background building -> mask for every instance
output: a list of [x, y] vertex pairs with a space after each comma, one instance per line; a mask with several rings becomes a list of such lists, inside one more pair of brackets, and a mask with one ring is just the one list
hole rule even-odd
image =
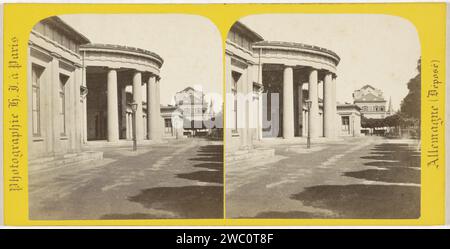
[[366, 118], [376, 119], [380, 119], [384, 118], [393, 114], [392, 106], [389, 100], [389, 106], [386, 105], [387, 102], [383, 95], [383, 92], [379, 89], [377, 89], [370, 85], [364, 85], [361, 89], [355, 90], [353, 94], [354, 104], [361, 108], [361, 114]]
[[204, 122], [211, 119], [210, 113], [207, 112], [208, 108], [208, 104], [205, 100], [205, 96], [203, 92], [192, 87], [188, 87], [176, 93], [174, 97], [175, 104], [180, 110], [182, 114], [183, 120], [183, 128], [186, 135], [193, 136], [202, 134], [206, 134], [206, 128]]
[[357, 105], [345, 103], [346, 104], [337, 104], [338, 124], [337, 130], [339, 136], [361, 136], [361, 114], [360, 109]]

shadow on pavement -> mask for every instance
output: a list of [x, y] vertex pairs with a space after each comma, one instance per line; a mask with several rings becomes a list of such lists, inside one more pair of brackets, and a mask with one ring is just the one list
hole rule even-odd
[[[199, 162], [192, 166], [196, 169], [201, 168], [209, 169], [189, 173], [177, 174], [177, 177], [205, 183], [218, 183], [213, 186], [204, 186], [192, 185], [176, 187], [159, 187], [142, 190], [139, 194], [128, 198], [129, 201], [140, 203], [147, 208], [162, 210], [174, 213], [176, 217], [171, 218], [223, 218], [223, 165], [222, 161], [223, 155], [223, 145], [208, 145], [200, 147], [197, 151], [196, 157], [188, 160]], [[135, 216], [126, 216], [123, 218], [131, 218]], [[165, 217], [149, 217], [152, 218], [167, 218]], [[136, 217], [142, 217], [142, 215], [136, 215]]]
[[336, 214], [339, 218], [388, 218], [392, 219], [399, 218], [418, 218], [420, 215], [420, 187], [410, 186], [386, 185], [361, 185], [321, 185], [306, 188], [303, 192], [292, 195], [290, 198], [301, 201], [305, 205], [329, 210]]
[[[164, 210], [177, 213], [178, 218], [223, 218], [223, 186], [183, 186], [181, 187], [161, 187], [142, 190], [140, 194], [130, 197], [129, 201], [140, 203], [147, 208]], [[166, 217], [158, 217], [162, 219]]]
[[206, 182], [222, 184], [223, 182], [223, 145], [209, 145], [200, 147], [195, 158], [192, 158], [188, 160], [199, 162], [192, 167], [202, 168], [209, 169], [207, 170], [197, 171], [189, 173], [185, 173], [177, 174], [177, 178], [178, 177], [191, 180], [196, 180], [202, 182]]
[[415, 147], [397, 143], [393, 144], [385, 144], [376, 145], [372, 153], [376, 156], [363, 156], [362, 159], [365, 159], [376, 160], [374, 161], [367, 162], [363, 165], [377, 167], [380, 169], [370, 169], [359, 171], [345, 172], [343, 175], [351, 177], [364, 179], [373, 181], [377, 181], [395, 183], [409, 183], [420, 184], [421, 179], [420, 166], [420, 154]]
[[392, 166], [415, 167], [420, 167], [420, 152], [416, 150], [416, 146], [408, 146], [407, 144], [395, 143], [386, 143], [377, 145], [372, 149], [373, 151], [371, 156], [365, 156], [361, 157], [362, 159], [377, 160], [374, 162], [365, 163], [365, 165], [372, 166]]
[[420, 170], [413, 169], [409, 168], [389, 168], [384, 170], [376, 169], [370, 169], [361, 171], [347, 172], [342, 175], [351, 177], [364, 179], [372, 181], [377, 181], [393, 183], [409, 183], [420, 184], [421, 178], [421, 174]]
[[298, 212], [294, 211], [288, 212], [263, 212], [258, 214], [255, 218], [361, 218], [365, 219], [370, 218], [378, 219], [383, 218], [389, 219], [418, 218], [420, 215], [420, 186], [389, 185], [389, 183], [407, 183], [420, 184], [420, 152], [416, 151], [416, 147], [405, 144], [395, 143], [386, 143], [377, 145], [373, 148], [370, 156], [362, 156], [361, 159], [366, 159], [373, 160], [363, 164], [367, 166], [375, 166], [379, 169], [368, 169], [343, 173], [345, 176], [388, 183], [386, 185], [376, 184], [326, 185], [319, 185], [305, 188], [302, 192], [292, 195], [291, 199], [301, 201], [303, 205], [331, 211], [334, 214], [320, 213]]

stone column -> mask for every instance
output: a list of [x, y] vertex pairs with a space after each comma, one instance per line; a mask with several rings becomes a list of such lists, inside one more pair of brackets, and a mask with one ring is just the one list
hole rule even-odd
[[[263, 109], [262, 100], [263, 96], [262, 95], [262, 89], [260, 89], [260, 91], [258, 93], [258, 107], [257, 124], [257, 128], [258, 140], [261, 140], [262, 138], [262, 121], [263, 117], [262, 113]], [[258, 71], [258, 82], [257, 82], [262, 88], [263, 84], [263, 64], [261, 61], [261, 60], [259, 56]], [[261, 53], [262, 49], [260, 48], [259, 55], [260, 57]]]
[[333, 77], [332, 78], [332, 88], [331, 93], [332, 101], [331, 105], [332, 117], [332, 124], [333, 122], [332, 129], [333, 129], [332, 132], [334, 137], [337, 137], [338, 133], [338, 127], [337, 125], [339, 120], [337, 114], [336, 92], [336, 76], [335, 76]]
[[[127, 98], [126, 89], [126, 85], [124, 85], [120, 87], [121, 95], [121, 111], [120, 109], [121, 115], [121, 120], [120, 133], [119, 137], [122, 136], [123, 136], [127, 139], [131, 139], [128, 137], [128, 129], [130, 128], [127, 123], [127, 101], [126, 96]], [[122, 131], [124, 130], [125, 132]]]
[[162, 123], [162, 120], [160, 106], [160, 80], [161, 79], [157, 78], [156, 83], [156, 93], [155, 91], [156, 96], [155, 107], [156, 117], [156, 121], [155, 121], [157, 124], [156, 129], [157, 127], [157, 135], [156, 133], [157, 139], [161, 139], [164, 131]]
[[323, 131], [324, 137], [331, 138], [329, 137], [334, 137], [333, 126], [334, 126], [333, 117], [335, 114], [335, 110], [333, 113], [333, 107], [332, 102], [333, 104], [332, 83], [333, 85], [332, 78], [332, 74], [328, 72], [325, 76], [323, 84]]
[[258, 121], [257, 119], [258, 127], [258, 140], [262, 140], [263, 136], [262, 135], [263, 131], [262, 130], [263, 124], [262, 126], [263, 120], [263, 100], [263, 90], [260, 90], [258, 93]]
[[285, 67], [283, 73], [283, 136], [285, 139], [294, 138], [294, 109], [293, 86], [293, 67]]
[[73, 92], [74, 90], [74, 100], [73, 100], [75, 112], [74, 115], [73, 127], [75, 131], [75, 139], [73, 139], [74, 148], [76, 151], [80, 151], [81, 149], [82, 133], [82, 127], [83, 123], [81, 122], [82, 118], [82, 105], [80, 93], [80, 87], [83, 79], [82, 78], [82, 70], [81, 65], [78, 65], [75, 71], [75, 76]]
[[143, 140], [143, 133], [144, 135], [143, 128], [143, 122], [142, 118], [143, 114], [142, 107], [142, 76], [141, 72], [137, 71], [135, 71], [133, 75], [133, 101], [137, 103], [136, 116], [135, 114], [136, 121], [135, 119], [136, 125], [136, 138], [139, 142], [139, 140]]
[[118, 107], [117, 84], [117, 71], [114, 69], [109, 69], [107, 75], [107, 127], [108, 129], [107, 134], [107, 138], [109, 142], [117, 142], [119, 139], [118, 113]]
[[[81, 100], [82, 104], [82, 116], [81, 120], [82, 134], [82, 143], [85, 144], [87, 143], [87, 95], [81, 98], [83, 99]], [[82, 67], [82, 86], [87, 87], [86, 75], [86, 71], [87, 69], [85, 65], [83, 69]]]
[[[297, 136], [302, 136], [304, 128], [305, 130], [305, 125], [303, 121], [303, 91], [302, 89], [303, 83], [301, 80], [298, 82], [297, 89], [297, 101], [298, 111], [297, 109], [298, 116], [297, 121], [298, 119], [298, 125], [297, 130], [298, 128]], [[300, 128], [300, 124], [301, 126], [303, 128]]]
[[237, 121], [239, 133], [241, 140], [241, 149], [247, 149], [248, 145], [248, 140], [249, 132], [248, 125], [249, 117], [250, 113], [249, 112], [247, 96], [248, 92], [249, 83], [248, 83], [251, 72], [251, 67], [250, 64], [247, 68], [246, 72], [242, 74], [238, 84], [238, 88], [237, 92], [246, 97], [242, 98], [238, 98], [237, 108], [238, 112], [238, 123]]
[[318, 137], [319, 132], [318, 127], [319, 129], [319, 115], [318, 94], [318, 71], [314, 69], [312, 69], [309, 76], [309, 99], [311, 102], [311, 106], [308, 121], [308, 129], [310, 129], [310, 134], [312, 138], [314, 138]]
[[[52, 98], [48, 98], [49, 104], [48, 116], [42, 116], [46, 121], [44, 122], [50, 122], [51, 125], [47, 125], [48, 142], [47, 146], [48, 150], [54, 154], [54, 155], [62, 153], [62, 148], [60, 145], [60, 120], [59, 111], [60, 107], [59, 98], [60, 81], [59, 68], [59, 55], [55, 54], [51, 54], [54, 56], [51, 65], [51, 83], [49, 88], [48, 86], [49, 94]], [[40, 129], [45, 129], [43, 125]]]
[[151, 75], [148, 80], [147, 85], [147, 129], [148, 139], [154, 140], [158, 140], [157, 134], [157, 130], [158, 122], [156, 110], [155, 106], [157, 102], [156, 97], [157, 99], [157, 95], [156, 93], [157, 89], [156, 84], [156, 77], [155, 75]]

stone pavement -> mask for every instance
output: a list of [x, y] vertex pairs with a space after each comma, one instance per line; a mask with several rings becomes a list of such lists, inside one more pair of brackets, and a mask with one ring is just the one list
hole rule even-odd
[[[270, 159], [243, 161], [226, 165], [226, 214], [228, 218], [389, 218], [417, 218], [420, 214], [420, 154], [416, 140], [391, 140], [379, 137], [344, 138], [344, 140], [327, 143], [313, 144], [312, 150], [308, 151], [303, 144], [276, 144], [276, 156]], [[266, 146], [272, 146], [268, 142]]]
[[139, 148], [138, 153], [133, 152], [126, 148], [103, 148], [104, 160], [91, 163], [59, 168], [51, 171], [37, 172], [31, 172], [29, 180], [29, 193], [30, 219], [135, 219], [158, 218], [223, 218], [223, 149], [222, 142], [216, 142], [199, 139], [188, 139], [179, 141], [175, 140], [165, 144], [152, 145]]

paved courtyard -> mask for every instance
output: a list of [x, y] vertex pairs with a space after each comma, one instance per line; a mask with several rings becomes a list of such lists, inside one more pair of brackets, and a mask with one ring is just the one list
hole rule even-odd
[[273, 159], [256, 160], [227, 164], [226, 169], [226, 210], [228, 218], [418, 218], [420, 214], [420, 155], [418, 141], [411, 140], [389, 139], [378, 137], [363, 137], [355, 138], [351, 137], [339, 141], [323, 144], [313, 144], [313, 148], [307, 151], [304, 145], [276, 145], [276, 155]]
[[223, 148], [222, 143], [200, 139], [186, 139], [181, 141], [173, 140], [165, 144], [159, 144], [139, 148], [137, 155], [128, 148], [110, 148], [104, 150], [104, 160], [73, 166], [61, 167], [57, 169], [31, 173], [29, 178], [30, 182], [29, 198], [30, 214], [30, 219], [139, 219], [162, 218], [223, 218]]

